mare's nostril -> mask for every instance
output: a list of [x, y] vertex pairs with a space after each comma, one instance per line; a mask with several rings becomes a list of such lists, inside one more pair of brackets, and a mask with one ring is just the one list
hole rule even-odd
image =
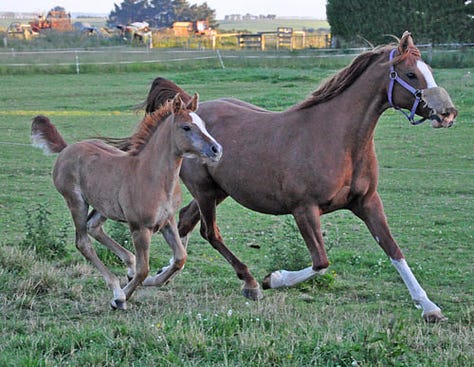
[[217, 146], [213, 145], [211, 148], [212, 152], [216, 154], [219, 153], [219, 150]]

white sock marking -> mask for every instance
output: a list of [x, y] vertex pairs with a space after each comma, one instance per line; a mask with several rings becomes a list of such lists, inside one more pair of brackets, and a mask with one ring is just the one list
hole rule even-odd
[[391, 259], [392, 264], [393, 264], [399, 273], [408, 289], [411, 296], [417, 308], [422, 308], [424, 314], [436, 311], [440, 311], [440, 309], [437, 305], [430, 301], [425, 292], [416, 279], [407, 263], [405, 259], [397, 260]]

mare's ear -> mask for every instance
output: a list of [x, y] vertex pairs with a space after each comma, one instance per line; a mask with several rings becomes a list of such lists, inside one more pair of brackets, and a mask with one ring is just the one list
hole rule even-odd
[[405, 53], [408, 49], [412, 48], [416, 48], [412, 37], [410, 32], [406, 31], [405, 31], [402, 36], [402, 37], [399, 42], [398, 51], [400, 55]]
[[195, 112], [198, 108], [199, 101], [199, 97], [198, 93], [195, 93], [191, 99], [188, 103], [186, 107], [187, 109], [192, 111]]
[[184, 102], [183, 102], [179, 93], [177, 93], [172, 102], [173, 106], [173, 113], [176, 114], [184, 107]]

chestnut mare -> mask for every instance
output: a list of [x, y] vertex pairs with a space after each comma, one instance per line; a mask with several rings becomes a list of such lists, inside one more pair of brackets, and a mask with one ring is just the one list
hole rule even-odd
[[[129, 152], [124, 152], [97, 140], [87, 140], [68, 146], [46, 116], [35, 116], [32, 125], [32, 139], [34, 144], [51, 153], [59, 153], [53, 172], [54, 185], [63, 196], [70, 210], [76, 230], [76, 247], [100, 272], [113, 293], [112, 308], [127, 309], [126, 301], [146, 278], [153, 285], [163, 284], [185, 265], [187, 254], [179, 236], [174, 215], [181, 201], [178, 175], [184, 157], [197, 157], [212, 164], [218, 161], [222, 154], [222, 148], [206, 131], [203, 121], [194, 112], [199, 104], [196, 94], [186, 107], [177, 94], [174, 99], [165, 103], [161, 108], [145, 117], [132, 137]], [[149, 247], [152, 234], [159, 230], [173, 251], [173, 260], [171, 265], [159, 275], [147, 278], [149, 270]], [[88, 234], [116, 253], [129, 268], [129, 283], [122, 289], [116, 275], [106, 268], [95, 252]], [[119, 245], [104, 233], [102, 226], [108, 218], [117, 221], [129, 223], [137, 257]], [[89, 214], [89, 206], [94, 208]]]
[[[415, 113], [424, 119], [431, 118], [433, 127], [450, 127], [458, 114], [446, 91], [437, 86], [429, 67], [423, 62], [410, 34], [406, 31], [397, 45], [387, 45], [364, 53], [355, 58], [351, 64], [325, 83], [307, 99], [283, 112], [271, 112], [235, 99], [220, 99], [201, 103], [198, 112], [206, 121], [209, 130], [224, 147], [225, 153], [217, 165], [206, 166], [193, 159], [185, 159], [179, 175], [195, 199], [180, 211], [178, 229], [185, 246], [189, 234], [201, 219], [200, 233], [233, 266], [238, 277], [244, 282], [243, 292], [246, 297], [256, 300], [263, 297], [259, 285], [245, 264], [240, 261], [225, 244], [216, 222], [216, 206], [229, 196], [249, 209], [273, 215], [292, 214], [311, 255], [312, 266], [298, 271], [279, 270], [268, 275], [263, 282], [263, 288], [274, 288], [294, 285], [325, 272], [329, 265], [321, 233], [320, 215], [341, 209], [348, 209], [365, 222], [371, 234], [389, 257], [405, 283], [417, 307], [421, 307], [425, 321], [433, 322], [445, 320], [440, 308], [430, 300], [417, 281], [389, 230], [380, 196], [377, 191], [378, 167], [373, 139], [376, 125], [383, 112], [389, 108], [408, 109], [407, 118], [414, 124], [421, 122], [413, 120]], [[160, 105], [163, 92], [180, 90], [184, 96], [183, 89], [173, 89], [172, 83], [157, 77], [145, 103], [149, 112]]]

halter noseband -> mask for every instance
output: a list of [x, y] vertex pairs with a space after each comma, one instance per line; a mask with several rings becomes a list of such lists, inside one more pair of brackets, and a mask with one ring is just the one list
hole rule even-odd
[[[388, 99], [389, 105], [395, 109], [400, 111], [405, 115], [412, 125], [416, 125], [424, 122], [427, 118], [423, 118], [417, 121], [414, 120], [415, 113], [418, 106], [421, 100], [422, 95], [422, 91], [411, 86], [407, 82], [400, 78], [394, 68], [393, 62], [390, 67], [390, 82], [388, 90]], [[393, 88], [396, 81], [403, 87], [415, 96], [415, 100], [411, 110], [409, 114], [394, 105], [392, 98], [393, 92]], [[397, 49], [393, 49], [390, 53], [389, 61], [392, 61], [395, 53]]]

